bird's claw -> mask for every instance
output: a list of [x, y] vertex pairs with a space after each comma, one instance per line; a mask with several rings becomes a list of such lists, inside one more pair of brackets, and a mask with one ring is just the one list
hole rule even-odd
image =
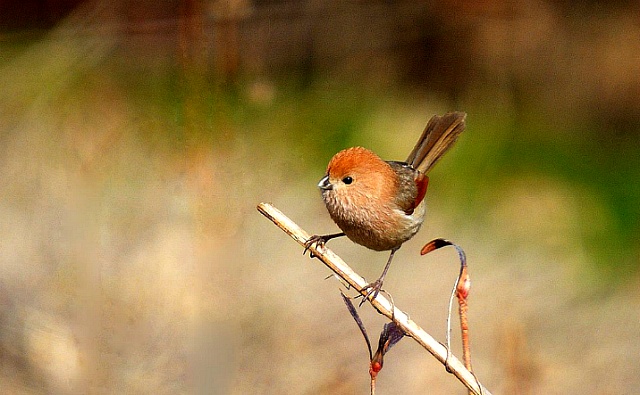
[[[334, 238], [345, 236], [345, 233], [334, 233], [336, 234], [320, 235], [313, 235], [304, 243], [305, 247], [303, 254], [304, 255], [315, 242], [316, 245], [316, 250], [321, 247], [325, 246], [326, 242]], [[313, 252], [310, 252], [310, 257], [313, 258], [316, 256]]]
[[374, 300], [378, 295], [382, 289], [382, 286], [383, 282], [379, 279], [375, 281], [366, 285], [366, 286], [361, 290], [366, 291], [361, 302], [360, 302], [359, 306], [362, 306], [366, 300]]
[[[303, 251], [303, 255], [305, 255], [309, 249], [310, 249], [313, 244], [316, 244], [316, 249], [320, 247], [324, 247], [325, 244], [327, 240], [324, 236], [320, 235], [313, 235], [304, 243], [305, 247]], [[315, 253], [314, 255], [313, 252], [309, 251], [311, 259], [315, 257]]]

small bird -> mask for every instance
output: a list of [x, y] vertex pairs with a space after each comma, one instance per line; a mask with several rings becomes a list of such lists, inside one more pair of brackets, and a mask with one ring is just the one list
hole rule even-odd
[[395, 253], [403, 243], [412, 238], [419, 230], [423, 222], [426, 211], [425, 196], [429, 179], [427, 175], [434, 165], [455, 142], [465, 127], [466, 114], [462, 112], [451, 112], [441, 116], [433, 116], [405, 162], [385, 161], [373, 152], [363, 147], [348, 148], [335, 154], [328, 164], [326, 174], [320, 181], [318, 185], [330, 216], [343, 232], [333, 234], [312, 236], [306, 243], [307, 250], [312, 244], [323, 245], [331, 239], [346, 235], [351, 241], [376, 251], [391, 251], [388, 260], [380, 277], [374, 282], [367, 285], [367, 297], [375, 298], [380, 290]]

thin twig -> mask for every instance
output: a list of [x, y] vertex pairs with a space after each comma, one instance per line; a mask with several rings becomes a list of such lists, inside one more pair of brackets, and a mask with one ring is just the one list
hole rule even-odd
[[468, 303], [467, 299], [469, 287], [464, 284], [469, 282], [466, 266], [464, 267], [461, 272], [459, 280], [460, 280], [456, 288], [456, 294], [458, 299], [461, 330], [461, 337], [463, 345], [463, 359], [465, 367], [472, 372], [469, 333], [469, 327], [467, 314], [468, 308]]
[[[393, 305], [381, 292], [371, 302], [372, 306], [379, 312], [395, 322], [405, 333], [413, 338], [439, 361], [447, 366], [452, 373], [475, 395], [491, 395], [491, 393], [478, 382], [474, 376], [455, 356], [451, 355], [447, 358], [447, 348], [437, 341], [409, 318], [407, 314]], [[365, 297], [368, 284], [365, 279], [352, 270], [340, 257], [324, 246], [317, 248], [315, 244], [308, 247], [312, 254], [319, 259], [337, 275], [352, 287]], [[310, 235], [276, 208], [268, 203], [260, 203], [256, 209], [269, 219], [297, 242], [304, 247]]]
[[[471, 286], [470, 277], [467, 270], [466, 254], [462, 248], [449, 240], [437, 238], [424, 245], [421, 251], [421, 256], [446, 246], [451, 246], [455, 248], [458, 254], [460, 261], [460, 270], [459, 275], [456, 280], [450, 296], [447, 320], [446, 345], [447, 349], [451, 350], [450, 342], [451, 336], [451, 321], [453, 301], [454, 297], [457, 297], [459, 306], [459, 315], [460, 319], [463, 359], [465, 368], [475, 375], [472, 370], [471, 359], [468, 318], [467, 319], [468, 304], [467, 299], [469, 295]], [[470, 389], [468, 394], [474, 394]]]

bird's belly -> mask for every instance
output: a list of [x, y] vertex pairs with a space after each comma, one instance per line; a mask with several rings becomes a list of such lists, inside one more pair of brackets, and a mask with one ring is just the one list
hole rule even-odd
[[368, 217], [366, 221], [344, 221], [335, 217], [334, 219], [346, 236], [354, 242], [373, 250], [380, 251], [395, 249], [414, 236], [419, 230], [424, 219], [425, 205], [421, 204], [416, 209], [412, 215], [408, 215], [400, 210], [394, 210], [389, 212], [384, 215], [368, 216], [357, 216], [360, 217]]

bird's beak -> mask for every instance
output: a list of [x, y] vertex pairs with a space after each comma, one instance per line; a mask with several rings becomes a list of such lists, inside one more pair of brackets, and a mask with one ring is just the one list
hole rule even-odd
[[325, 191], [333, 189], [333, 185], [329, 182], [329, 177], [327, 174], [326, 176], [322, 178], [318, 184], [318, 187], [323, 191]]

